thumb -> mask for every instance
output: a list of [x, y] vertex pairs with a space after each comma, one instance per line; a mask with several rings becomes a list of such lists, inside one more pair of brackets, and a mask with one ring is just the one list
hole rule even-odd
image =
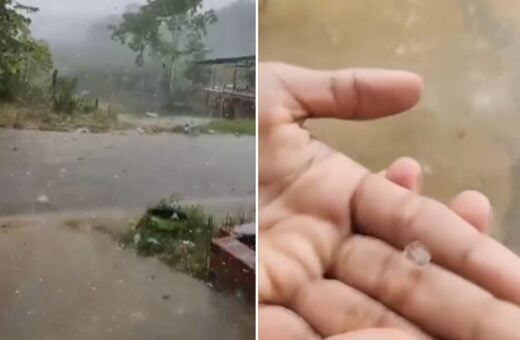
[[[399, 113], [410, 108], [416, 104], [420, 98], [422, 89], [422, 80], [418, 75], [408, 72], [392, 70], [372, 69], [348, 69], [332, 71], [312, 70], [285, 64], [268, 63], [261, 64], [260, 75], [260, 112], [273, 111], [272, 106], [281, 106], [287, 108], [293, 117], [272, 117], [274, 121], [278, 122], [282, 121], [287, 122], [310, 118], [331, 118], [357, 120], [373, 119]], [[262, 112], [259, 118], [266, 119]]]
[[327, 340], [416, 340], [411, 335], [395, 329], [367, 329], [360, 331], [352, 332], [327, 338]]

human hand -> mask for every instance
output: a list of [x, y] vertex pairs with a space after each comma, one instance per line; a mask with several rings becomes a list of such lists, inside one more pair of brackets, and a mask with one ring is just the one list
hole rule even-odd
[[[302, 125], [306, 118], [370, 119], [397, 113], [414, 105], [419, 98], [421, 83], [419, 78], [408, 73], [370, 70], [319, 72], [283, 65], [262, 65], [260, 74], [259, 189], [260, 200], [259, 265], [260, 336], [265, 339], [311, 338], [338, 336], [348, 337], [360, 335], [350, 332], [372, 328], [393, 328], [402, 330], [418, 339], [429, 339], [435, 337], [459, 339], [512, 339], [520, 337], [514, 321], [520, 317], [520, 309], [512, 303], [520, 304], [520, 260], [511, 252], [476, 229], [485, 229], [489, 210], [486, 200], [472, 192], [458, 197], [451, 206], [453, 211], [435, 201], [424, 198], [408, 190], [370, 172], [350, 159], [312, 138]], [[432, 252], [433, 263], [421, 268], [401, 255], [400, 249], [417, 239]]]

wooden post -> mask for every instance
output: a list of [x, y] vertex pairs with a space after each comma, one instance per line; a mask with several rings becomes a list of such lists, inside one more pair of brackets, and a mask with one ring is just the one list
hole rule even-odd
[[236, 85], [237, 71], [237, 64], [235, 61], [234, 65], [233, 78], [233, 91], [237, 90], [236, 89]]
[[211, 215], [208, 218], [208, 223], [207, 228], [208, 226], [208, 231], [205, 257], [207, 266], [206, 269], [207, 275], [206, 279], [209, 279], [209, 275], [211, 270], [210, 266], [211, 254], [211, 244], [213, 239], [214, 229], [213, 219]]
[[224, 101], [224, 95], [221, 95], [220, 98], [220, 106], [219, 113], [221, 119], [223, 117]]

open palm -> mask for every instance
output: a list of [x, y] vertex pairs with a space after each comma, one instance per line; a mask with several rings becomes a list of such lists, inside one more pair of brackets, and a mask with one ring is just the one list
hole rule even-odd
[[[418, 339], [442, 338], [457, 339], [520, 339], [520, 329], [514, 324], [520, 317], [520, 289], [520, 260], [512, 253], [480, 231], [486, 224], [475, 207], [457, 203], [451, 209], [419, 195], [380, 176], [372, 174], [365, 168], [313, 138], [303, 127], [304, 120], [311, 118], [370, 119], [401, 112], [414, 105], [420, 96], [421, 82], [417, 76], [408, 73], [382, 70], [312, 71], [281, 64], [265, 64], [260, 70], [259, 165], [260, 226], [259, 237], [259, 273], [260, 337], [266, 339], [311, 339], [337, 336], [346, 339], [374, 339], [380, 333], [400, 340], [402, 334], [375, 329], [380, 328], [399, 329]], [[406, 244], [418, 240], [432, 252], [432, 264], [422, 267], [416, 265], [403, 256], [401, 251]]]

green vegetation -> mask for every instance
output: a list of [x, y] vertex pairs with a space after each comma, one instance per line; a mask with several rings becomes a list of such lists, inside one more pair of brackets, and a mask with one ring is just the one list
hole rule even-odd
[[[123, 21], [120, 15], [109, 15], [92, 20], [78, 18], [76, 23], [85, 34], [84, 40], [79, 44], [62, 42], [64, 36], [72, 40], [67, 31], [51, 37], [54, 61], [61, 72], [67, 71], [67, 76], [78, 78], [78, 91], [89, 91], [91, 96], [98, 98], [103, 102], [111, 101], [114, 109], [121, 113], [141, 114], [145, 112], [157, 112], [163, 114], [183, 114], [207, 112], [206, 108], [200, 105], [201, 100], [193, 89], [207, 83], [212, 75], [208, 67], [192, 64], [191, 60], [220, 57], [249, 55], [255, 52], [255, 2], [248, 0], [239, 0], [227, 6], [216, 10], [217, 22], [206, 25], [207, 34], [200, 39], [192, 41], [193, 46], [188, 46], [188, 42], [179, 39], [180, 52], [192, 52], [178, 57], [172, 65], [168, 56], [164, 57], [152, 52], [151, 47], [146, 47], [142, 66], [135, 64], [136, 54], [128, 45], [132, 40], [132, 35], [128, 33], [125, 46], [118, 38], [111, 39], [115, 28], [119, 28]], [[233, 81], [233, 69], [220, 67], [216, 72], [214, 80], [225, 85]], [[39, 21], [48, 22], [47, 26], [59, 21], [66, 25], [75, 19], [64, 15], [52, 16], [42, 13]], [[245, 76], [239, 68], [238, 83], [254, 87], [254, 69]], [[139, 14], [140, 5], [134, 4], [127, 7], [125, 12]], [[164, 36], [169, 37], [168, 29], [163, 26], [161, 29]], [[173, 4], [181, 0], [170, 0]]]
[[12, 0], [2, 0], [0, 3], [0, 100], [14, 100], [26, 97], [27, 94], [31, 94], [38, 85], [38, 81], [48, 72], [52, 69], [52, 59], [47, 45], [43, 42], [35, 40], [31, 35], [29, 27], [31, 22], [28, 15], [39, 10], [34, 7], [29, 7]]
[[193, 53], [193, 49], [206, 33], [206, 27], [217, 20], [213, 10], [202, 11], [203, 1], [198, 0], [173, 1], [169, 0], [150, 0], [147, 4], [142, 6], [135, 12], [124, 13], [122, 23], [110, 27], [113, 31], [113, 38], [128, 46], [137, 54], [136, 63], [143, 65], [146, 52], [160, 56], [165, 62], [169, 61], [171, 63], [181, 56]]
[[76, 95], [77, 79], [60, 77], [57, 70], [52, 71], [53, 65], [51, 53], [46, 43], [33, 39], [29, 27], [31, 21], [28, 16], [38, 11], [38, 8], [26, 6], [13, 0], [0, 1], [0, 127], [54, 130], [68, 130], [80, 127], [85, 127], [94, 130], [106, 130], [114, 126], [117, 121], [116, 116], [110, 113], [110, 110], [100, 110], [98, 99], [87, 100]]
[[202, 126], [199, 128], [201, 133], [209, 133], [212, 131], [216, 133], [230, 134], [253, 135], [253, 137], [256, 133], [256, 125], [254, 120], [242, 119], [235, 119], [231, 120], [225, 119], [220, 119], [218, 120], [214, 120], [207, 124]]
[[220, 227], [216, 228], [212, 216], [208, 214], [198, 205], [182, 206], [174, 199], [162, 200], [158, 205], [150, 208], [146, 213], [128, 233], [123, 236], [122, 240], [124, 245], [134, 248], [140, 256], [150, 257], [155, 256], [174, 269], [185, 273], [200, 280], [208, 280], [210, 248], [212, 239], [218, 234], [219, 230], [228, 230], [233, 226], [249, 222], [253, 219], [241, 213], [235, 218], [228, 216]]
[[25, 106], [14, 103], [0, 103], [0, 128], [24, 129], [54, 131], [73, 131], [80, 128], [84, 128], [91, 132], [102, 132], [119, 128], [116, 116], [108, 111], [101, 109], [87, 113], [75, 113], [67, 115], [59, 114], [54, 112], [45, 106]]
[[[235, 119], [231, 120], [227, 119], [217, 119], [205, 124], [193, 128], [192, 135], [207, 134], [224, 134], [247, 135], [255, 135], [255, 130], [256, 124], [254, 120], [242, 119]], [[144, 126], [140, 128], [143, 132], [151, 134], [164, 133], [179, 133], [183, 134], [186, 133], [184, 125], [167, 126], [169, 125], [160, 126], [162, 125], [150, 125], [148, 126]]]
[[[23, 4], [23, 0], [0, 0], [0, 127], [68, 131], [86, 126], [90, 131], [106, 131], [123, 127], [117, 121], [117, 114], [156, 112], [169, 115], [205, 112], [205, 108], [199, 106], [200, 89], [208, 84], [212, 78], [228, 84], [234, 72], [212, 72], [209, 66], [196, 65], [193, 61], [207, 58], [209, 52], [223, 56], [248, 54], [254, 50], [254, 1], [239, 1], [216, 12], [203, 9], [203, 0], [150, 0], [144, 5], [130, 5], [123, 16], [109, 15], [96, 21], [79, 21], [85, 28], [85, 40], [79, 41], [70, 36], [64, 40], [49, 38], [52, 42], [52, 53], [46, 42], [35, 39], [30, 30], [31, 16], [40, 10]], [[216, 121], [199, 128], [200, 133], [219, 133], [254, 134], [254, 122]], [[48, 24], [75, 22], [75, 18], [63, 16], [49, 18]], [[255, 72], [251, 69], [247, 74], [239, 75], [239, 80], [252, 86]], [[169, 132], [184, 132], [182, 127], [172, 128], [154, 130]], [[48, 14], [38, 14], [42, 20]], [[67, 36], [66, 31], [55, 36]], [[223, 20], [217, 21], [217, 13]]]
[[[186, 94], [192, 92], [195, 87], [206, 84], [210, 78], [210, 68], [194, 66], [193, 61], [206, 58], [207, 51], [203, 40], [207, 32], [207, 26], [216, 22], [217, 18], [213, 10], [203, 11], [203, 0], [172, 1], [168, 0], [151, 0], [145, 5], [141, 6], [138, 10], [125, 13], [122, 20], [119, 24], [109, 26], [113, 33], [112, 38], [127, 46], [136, 53], [136, 64], [143, 67], [147, 55], [155, 62], [161, 63], [164, 74], [163, 89], [170, 95], [170, 99], [181, 102], [186, 99]], [[165, 107], [172, 107], [173, 103], [166, 103]], [[178, 79], [179, 72], [183, 78]]]
[[[181, 207], [177, 204], [164, 201], [146, 213], [137, 224], [124, 238], [124, 243], [136, 249], [140, 256], [155, 256], [173, 268], [186, 273], [196, 278], [203, 280], [207, 279], [208, 267], [209, 248], [214, 232], [212, 219], [198, 206]], [[175, 220], [154, 214], [152, 210], [168, 210], [173, 208], [186, 214], [186, 218]]]

